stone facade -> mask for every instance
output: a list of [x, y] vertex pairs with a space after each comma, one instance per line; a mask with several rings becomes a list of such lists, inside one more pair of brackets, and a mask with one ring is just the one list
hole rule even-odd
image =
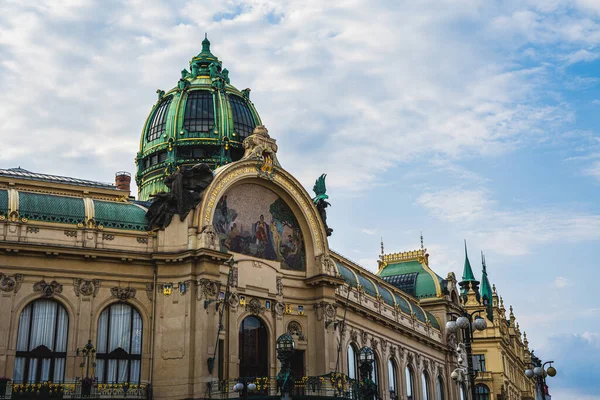
[[[176, 218], [165, 230], [145, 231], [106, 227], [95, 223], [69, 224], [18, 218], [19, 202], [14, 193], [31, 191], [83, 199], [85, 204], [95, 199], [120, 203], [129, 195], [116, 189], [86, 187], [4, 177], [0, 177], [0, 189], [9, 191], [8, 213], [17, 217], [0, 219], [0, 270], [2, 282], [0, 297], [0, 317], [5, 322], [0, 327], [0, 375], [14, 376], [20, 315], [27, 306], [38, 299], [52, 300], [63, 306], [69, 319], [63, 380], [73, 381], [82, 374], [77, 350], [90, 341], [98, 348], [101, 313], [114, 304], [128, 304], [139, 313], [142, 327], [132, 334], [141, 345], [139, 381], [151, 383], [156, 399], [204, 398], [211, 382], [238, 378], [244, 344], [240, 342], [240, 326], [247, 316], [258, 318], [266, 328], [266, 373], [273, 378], [279, 370], [274, 343], [279, 335], [288, 332], [294, 336], [302, 376], [315, 376], [334, 372], [349, 373], [348, 348], [372, 347], [377, 357], [377, 378], [382, 398], [390, 398], [389, 387], [394, 386], [399, 399], [407, 399], [405, 366], [410, 366], [414, 374], [413, 395], [421, 399], [423, 370], [428, 380], [429, 399], [436, 399], [437, 379], [441, 381], [444, 399], [458, 399], [457, 386], [448, 378], [455, 360], [442, 332], [448, 310], [457, 306], [449, 294], [425, 303], [404, 293], [328, 248], [326, 232], [310, 196], [294, 178], [281, 168], [276, 168], [269, 179], [261, 179], [254, 160], [243, 160], [219, 169], [202, 202], [183, 222]], [[212, 227], [218, 201], [225, 192], [238, 185], [258, 185], [269, 189], [285, 202], [295, 217], [304, 242], [305, 270], [284, 269], [280, 260], [270, 260], [240, 253], [222, 251], [214, 240], [217, 236]], [[396, 383], [389, 382], [388, 359], [394, 364]], [[208, 360], [215, 357], [211, 374]], [[409, 304], [411, 312], [403, 309], [400, 304]], [[349, 270], [354, 278], [343, 277]], [[450, 288], [457, 299], [456, 287]]]

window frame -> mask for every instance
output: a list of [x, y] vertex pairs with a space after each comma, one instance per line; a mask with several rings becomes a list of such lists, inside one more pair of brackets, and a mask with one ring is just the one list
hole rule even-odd
[[[99, 383], [114, 383], [119, 382], [120, 361], [127, 360], [127, 379], [123, 382], [140, 382], [141, 380], [143, 345], [143, 336], [144, 322], [141, 314], [137, 308], [128, 303], [122, 302], [115, 302], [105, 307], [100, 313], [98, 317], [96, 344], [96, 349], [99, 349], [99, 333], [101, 328], [100, 321], [104, 312], [108, 311], [106, 326], [106, 334], [105, 351], [108, 351], [111, 337], [111, 309], [118, 305], [124, 305], [131, 308], [131, 314], [129, 324], [130, 330], [129, 343], [130, 351], [128, 352], [120, 346], [109, 353], [104, 353], [96, 352], [96, 362], [103, 359], [103, 367], [102, 380], [98, 379]], [[136, 312], [139, 317], [141, 326], [140, 341], [140, 354], [133, 354], [134, 317]], [[118, 379], [114, 382], [106, 380], [108, 379], [109, 360], [116, 360], [117, 364], [116, 377]], [[132, 361], [140, 361], [139, 374], [138, 379], [132, 381], [131, 377]], [[96, 369], [96, 377], [98, 377], [98, 372]]]
[[[18, 341], [20, 330], [22, 329], [21, 318], [28, 308], [30, 308], [29, 320], [26, 322], [27, 326], [27, 342], [25, 348], [28, 350], [16, 350], [15, 355], [15, 366], [18, 358], [24, 358], [24, 364], [22, 374], [22, 383], [38, 383], [42, 381], [41, 373], [43, 367], [41, 362], [45, 359], [50, 359], [50, 364], [48, 373], [49, 381], [56, 383], [64, 382], [66, 366], [68, 345], [69, 327], [70, 318], [66, 307], [57, 300], [45, 298], [39, 298], [28, 303], [20, 312], [17, 327], [17, 342], [15, 347], [18, 347]], [[55, 303], [56, 311], [53, 329], [54, 329], [52, 349], [42, 344], [30, 350], [33, 332], [34, 304], [44, 302]], [[66, 327], [64, 331], [65, 339], [65, 352], [59, 352], [55, 351], [58, 342], [59, 314], [61, 308], [64, 312], [66, 317]], [[58, 382], [54, 382], [56, 363], [57, 359], [65, 359], [62, 374], [62, 379]], [[37, 360], [35, 367], [36, 368], [34, 380], [30, 382], [29, 377], [31, 364], [33, 359]], [[17, 372], [15, 367], [13, 376]]]
[[147, 142], [151, 142], [160, 138], [163, 133], [165, 132], [166, 128], [168, 112], [172, 101], [174, 96], [170, 96], [166, 98], [161, 100], [151, 118], [146, 135]]

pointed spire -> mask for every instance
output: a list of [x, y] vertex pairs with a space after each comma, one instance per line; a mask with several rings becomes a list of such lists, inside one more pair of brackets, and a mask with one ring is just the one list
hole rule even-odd
[[468, 256], [466, 240], [464, 240], [465, 252], [465, 260], [462, 278], [463, 281], [475, 281], [475, 279], [471, 266]]
[[485, 256], [483, 252], [481, 252], [482, 262], [482, 279], [480, 291], [483, 305], [486, 306], [488, 319], [493, 322], [493, 294], [487, 274]]
[[381, 253], [380, 257], [383, 261], [384, 253], [384, 246], [383, 237], [381, 237]]
[[465, 251], [465, 259], [463, 272], [462, 276], [462, 280], [459, 284], [461, 288], [461, 294], [466, 301], [466, 296], [469, 288], [469, 284], [472, 283], [473, 289], [476, 294], [478, 301], [480, 296], [479, 293], [479, 282], [475, 279], [471, 265], [468, 256], [466, 240], [464, 241]]
[[421, 250], [424, 250], [424, 240], [422, 231], [421, 230], [420, 238], [421, 246]]

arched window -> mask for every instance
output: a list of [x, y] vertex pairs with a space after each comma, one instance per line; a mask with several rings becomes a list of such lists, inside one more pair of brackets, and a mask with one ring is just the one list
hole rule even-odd
[[411, 367], [407, 366], [405, 370], [406, 380], [406, 389], [407, 399], [409, 400], [413, 400], [415, 399], [414, 388], [414, 375]]
[[27, 382], [32, 383], [48, 381], [58, 383], [64, 380], [68, 330], [68, 315], [64, 307], [56, 301], [44, 299], [40, 299], [29, 304], [22, 310], [19, 320], [15, 364], [13, 379], [16, 383]]
[[461, 382], [459, 391], [460, 399], [461, 400], [467, 400], [466, 389], [464, 384], [462, 383]]
[[422, 391], [422, 399], [424, 400], [428, 400], [431, 398], [430, 397], [429, 377], [426, 371], [423, 371], [421, 375]]
[[103, 310], [99, 317], [98, 328], [96, 362], [96, 373], [99, 382], [105, 383], [120, 382], [129, 382], [136, 383], [140, 381], [142, 340], [142, 320], [138, 311], [126, 303], [114, 303]]
[[230, 101], [233, 119], [234, 129], [238, 136], [235, 140], [243, 141], [247, 136], [251, 135], [256, 125], [249, 107], [244, 99], [238, 96], [232, 95], [229, 97]]
[[253, 316], [249, 316], [244, 319], [240, 325], [239, 338], [239, 344], [240, 364], [239, 371], [240, 377], [262, 377], [269, 376], [268, 353], [269, 353], [268, 334], [265, 324], [261, 319]]
[[166, 99], [162, 100], [152, 117], [150, 125], [147, 132], [147, 141], [149, 142], [159, 138], [165, 130], [166, 126], [166, 119], [169, 107], [172, 100], [172, 95]]
[[214, 109], [213, 96], [211, 92], [202, 90], [202, 91], [197, 90], [189, 93], [186, 102], [184, 118], [184, 128], [190, 133], [208, 133], [214, 126]]
[[436, 379], [436, 384], [437, 400], [443, 400], [445, 399], [444, 392], [444, 388], [443, 381], [441, 376], [438, 376], [437, 381]]
[[490, 398], [490, 392], [488, 387], [484, 384], [477, 384], [475, 388], [475, 400], [489, 400]]
[[395, 362], [391, 359], [389, 359], [388, 362], [388, 383], [390, 395], [391, 400], [392, 399], [396, 399], [399, 397], [399, 393], [398, 393], [396, 384], [397, 380], [397, 373], [396, 366]]
[[348, 372], [348, 376], [353, 379], [358, 379], [357, 372], [358, 368], [357, 367], [356, 350], [352, 344], [348, 346], [347, 352]]

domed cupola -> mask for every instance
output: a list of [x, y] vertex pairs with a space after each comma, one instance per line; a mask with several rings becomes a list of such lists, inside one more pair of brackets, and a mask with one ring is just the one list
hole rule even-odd
[[152, 194], [168, 190], [163, 182], [164, 178], [181, 166], [190, 166], [200, 163], [205, 163], [215, 168], [240, 159], [244, 153], [242, 142], [261, 122], [260, 118], [249, 98], [250, 89], [239, 90], [230, 84], [228, 69], [222, 68], [222, 62], [210, 52], [210, 41], [206, 37], [202, 42], [202, 51], [190, 61], [190, 73], [185, 69], [181, 71], [181, 78], [176, 87], [166, 92], [158, 90], [158, 100], [151, 110], [143, 128], [139, 151], [136, 158], [137, 170], [136, 180], [139, 190], [139, 200], [149, 200]]

